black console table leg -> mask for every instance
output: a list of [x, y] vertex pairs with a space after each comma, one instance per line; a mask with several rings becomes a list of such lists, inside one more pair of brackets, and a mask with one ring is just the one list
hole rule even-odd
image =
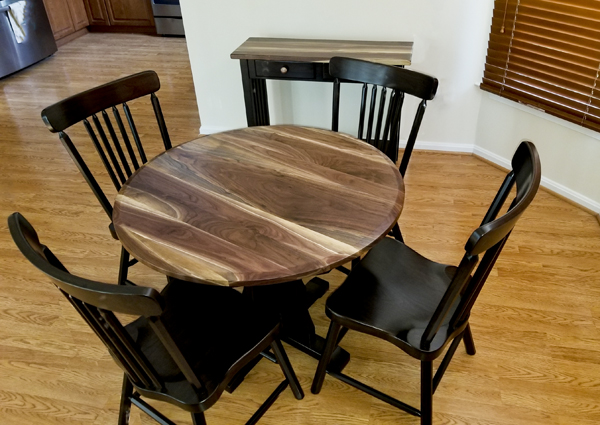
[[247, 119], [248, 126], [257, 126], [270, 125], [270, 120], [267, 94], [266, 81], [263, 79], [252, 78], [251, 67], [255, 66], [253, 60], [240, 60], [244, 97]]

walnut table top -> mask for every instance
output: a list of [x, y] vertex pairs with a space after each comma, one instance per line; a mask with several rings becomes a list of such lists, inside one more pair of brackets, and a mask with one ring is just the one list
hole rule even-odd
[[352, 259], [386, 234], [399, 217], [404, 202], [404, 185], [397, 168], [385, 155], [373, 147], [350, 136], [325, 130], [292, 126], [270, 126], [245, 128], [211, 135], [179, 145], [158, 156], [138, 170], [121, 189], [115, 201], [113, 221], [118, 236], [124, 247], [141, 262], [167, 275], [185, 280], [229, 286], [256, 285], [289, 281], [325, 272]]

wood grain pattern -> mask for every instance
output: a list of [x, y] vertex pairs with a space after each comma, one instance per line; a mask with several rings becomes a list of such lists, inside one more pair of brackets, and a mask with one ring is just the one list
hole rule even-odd
[[[160, 100], [174, 144], [197, 138], [199, 121], [185, 39], [92, 33], [63, 46], [51, 58], [0, 81], [0, 262], [0, 421], [4, 425], [116, 425], [122, 374], [96, 336], [46, 277], [34, 269], [15, 248], [6, 229], [6, 216], [20, 210], [40, 232], [40, 236], [73, 273], [116, 284], [120, 246], [108, 233], [108, 219], [67, 153], [40, 120], [39, 113], [45, 106], [90, 87], [147, 69], [155, 69], [161, 78]], [[481, 295], [470, 319], [478, 352], [472, 357], [459, 348], [434, 398], [434, 423], [464, 425], [598, 425], [600, 414], [595, 407], [600, 399], [600, 230], [596, 217], [542, 190], [515, 229]], [[406, 198], [400, 221], [407, 244], [437, 262], [456, 263], [462, 255], [465, 239], [480, 222], [505, 173], [471, 155], [415, 151], [406, 178]], [[326, 379], [321, 395], [311, 395], [309, 389], [318, 361], [286, 345], [288, 354], [307, 396], [300, 403], [286, 390], [262, 419], [260, 425], [417, 425], [420, 421], [334, 379]], [[347, 372], [407, 402], [418, 404], [419, 365], [391, 344], [351, 332], [342, 341], [352, 356]], [[207, 413], [208, 425], [243, 424], [281, 378], [280, 371], [262, 360], [233, 395], [227, 394]], [[130, 272], [132, 281], [161, 288], [166, 282], [164, 276], [138, 263]], [[309, 309], [319, 334], [325, 336], [329, 322], [324, 311], [325, 296]], [[156, 403], [176, 424], [191, 425], [189, 414], [164, 403]], [[156, 424], [134, 407], [130, 425]], [[135, 123], [149, 132], [155, 128], [153, 115], [138, 118]], [[345, 277], [335, 270], [326, 276], [333, 291]], [[103, 167], [92, 147], [83, 153], [91, 166]], [[100, 182], [111, 195], [111, 181], [104, 172]], [[162, 152], [159, 134], [155, 146], [149, 155]]]
[[352, 137], [326, 130], [289, 126], [271, 126], [246, 128], [208, 136], [181, 145], [159, 156], [141, 168], [123, 187], [115, 201], [113, 220], [119, 239], [131, 254], [146, 265], [168, 275], [188, 280], [230, 286], [250, 285], [283, 282], [324, 272], [353, 258], [388, 232], [400, 215], [404, 197], [403, 182], [395, 165], [376, 149]]
[[293, 61], [308, 62], [328, 62], [332, 57], [337, 56], [349, 57], [392, 65], [411, 65], [413, 42], [379, 41], [333, 40], [250, 37], [231, 54], [231, 59], [252, 59]]

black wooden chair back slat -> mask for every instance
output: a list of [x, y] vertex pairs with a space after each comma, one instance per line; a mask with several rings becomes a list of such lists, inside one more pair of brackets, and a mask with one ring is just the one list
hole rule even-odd
[[[118, 177], [115, 173], [107, 156], [104, 149], [100, 143], [96, 134], [92, 126], [86, 118], [83, 123], [89, 135], [94, 147], [100, 158], [113, 184], [118, 191], [121, 186], [120, 181]], [[75, 147], [71, 142], [70, 146], [65, 146], [68, 150], [70, 147], [75, 148]], [[62, 132], [60, 133], [66, 135], [66, 133]], [[98, 189], [101, 190], [99, 186], [98, 185]], [[80, 157], [81, 161], [84, 160]]]
[[379, 100], [379, 109], [377, 114], [377, 118], [375, 130], [374, 146], [381, 150], [383, 149], [383, 144], [381, 143], [382, 139], [381, 135], [382, 129], [382, 124], [385, 112], [385, 108], [387, 95], [387, 90], [384, 86], [382, 88]]
[[[132, 402], [162, 423], [173, 423], [140, 399], [144, 396], [171, 403], [193, 413], [193, 423], [203, 420], [202, 412], [214, 404], [228, 385], [240, 371], [246, 371], [265, 350], [272, 348], [286, 378], [252, 418], [257, 419], [266, 411], [280, 392], [290, 385], [296, 398], [303, 399], [303, 392], [278, 339], [279, 324], [276, 318], [255, 308], [246, 297], [230, 288], [176, 281], [172, 282], [160, 293], [151, 288], [100, 283], [71, 275], [49, 249], [41, 243], [31, 224], [18, 212], [8, 218], [8, 225], [12, 238], [23, 255], [37, 268], [51, 278], [53, 282], [104, 344], [115, 361], [125, 373], [119, 423], [124, 425], [128, 424], [128, 410]], [[133, 322], [123, 326], [117, 313], [138, 316]]]
[[107, 331], [94, 317], [85, 303], [78, 300], [59, 288], [61, 292], [69, 301], [99, 338], [103, 343], [113, 358], [121, 368], [131, 379], [136, 385], [145, 385], [130, 364], [121, 354], [120, 350], [116, 350], [114, 346], [105, 342], [107, 338]]
[[166, 125], [164, 119], [160, 105], [159, 101], [155, 93], [151, 93], [151, 99], [157, 122], [158, 123], [162, 138], [165, 148], [165, 150], [169, 150], [172, 146]]
[[377, 96], [378, 90], [376, 85], [371, 86], [371, 98], [369, 110], [368, 115], [367, 128], [367, 132], [365, 140], [368, 144], [373, 145], [372, 137], [373, 133], [373, 127], [375, 116], [375, 111], [377, 100]]
[[[368, 92], [368, 84], [363, 84], [361, 95], [361, 100], [359, 120], [358, 135], [356, 136], [360, 139], [364, 139], [364, 126], [365, 114]], [[339, 108], [336, 114], [339, 115]], [[338, 97], [339, 95], [339, 89], [338, 91]], [[336, 115], [336, 120], [338, 117]], [[338, 101], [339, 103], [339, 98]]]
[[147, 359], [142, 353], [129, 334], [123, 327], [112, 311], [97, 309], [101, 316], [104, 320], [108, 328], [114, 336], [114, 343], [136, 372], [140, 379], [144, 383], [144, 387], [158, 391], [163, 388], [163, 384], [157, 373]]
[[[388, 140], [390, 133], [390, 129], [392, 126], [392, 122], [394, 117], [396, 113], [397, 101], [397, 94], [396, 90], [392, 90], [390, 96], [388, 104], [387, 112], [385, 114], [385, 121], [383, 127], [383, 133], [381, 139], [383, 143], [381, 150], [386, 153], [389, 144]], [[383, 112], [380, 112], [380, 116], [383, 116]]]
[[[416, 112], [408, 139], [406, 144], [401, 162], [399, 169], [402, 176], [404, 176], [409, 163], [410, 158], [412, 154], [421, 123], [423, 119], [427, 104], [425, 100], [422, 100], [419, 105]], [[399, 133], [397, 133], [397, 137], [399, 137]], [[399, 131], [399, 125], [398, 128]]]
[[130, 159], [133, 169], [136, 170], [139, 168], [139, 164], [130, 141], [129, 137], [125, 128], [119, 112], [116, 106], [113, 106], [112, 109], [113, 115], [117, 124], [122, 139]]
[[122, 168], [122, 172], [126, 175], [127, 179], [130, 175], [131, 177], [132, 172], [127, 159], [126, 158], [120, 141], [118, 138], [113, 125], [106, 111], [102, 111], [102, 116], [106, 127], [112, 140], [112, 144], [118, 156]]
[[[398, 156], [401, 112], [404, 93], [422, 99], [402, 158], [404, 163], [400, 173], [404, 176], [422, 119], [426, 102], [435, 98], [439, 80], [421, 73], [397, 67], [349, 58], [335, 57], [330, 60], [329, 67], [329, 72], [336, 80], [336, 86], [340, 82], [358, 82], [363, 83], [359, 122], [359, 128], [357, 137], [375, 146], [389, 156], [392, 161], [397, 162]], [[339, 124], [339, 102], [340, 90], [339, 86], [334, 89], [332, 122], [336, 123], [331, 129], [338, 132]], [[370, 107], [367, 125], [367, 135], [363, 138], [363, 131], [366, 112], [367, 90], [368, 85], [372, 85]], [[389, 101], [389, 107], [385, 108], [386, 98], [384, 89], [391, 90], [395, 93], [392, 97], [395, 101]], [[377, 101], [378, 86], [382, 88], [382, 94]], [[382, 136], [381, 129], [382, 122], [386, 122]], [[376, 114], [375, 106], [378, 101], [380, 105]], [[375, 134], [371, 133], [375, 125]]]
[[[60, 131], [59, 136], [61, 142], [69, 154], [90, 187], [106, 213], [108, 217], [112, 217], [112, 213], [113, 207], [106, 197], [93, 175], [80, 155], [78, 151], [67, 134]], [[106, 157], [102, 160], [105, 161]], [[99, 152], [102, 152], [101, 148]], [[98, 149], [97, 145], [96, 149]]]
[[338, 131], [339, 123], [339, 96], [340, 84], [339, 79], [335, 79], [333, 86], [333, 103], [332, 126], [332, 131]]
[[[41, 114], [44, 122], [51, 132], [59, 132], [59, 137], [89, 184], [94, 194], [99, 200], [108, 216], [112, 221], [112, 206], [108, 207], [108, 199], [71, 141], [66, 143], [66, 129], [82, 121], [108, 175], [117, 191], [139, 167], [148, 161], [128, 103], [143, 96], [149, 96], [157, 126], [165, 149], [170, 149], [172, 145], [159, 101], [155, 93], [161, 86], [155, 71], [146, 71], [123, 78], [80, 93], [58, 102], [44, 109]], [[122, 285], [127, 282], [127, 268], [135, 263], [129, 261], [129, 252], [122, 250], [119, 275], [119, 281]], [[118, 105], [122, 105], [130, 131], [129, 135], [118, 109]], [[138, 161], [129, 136], [132, 137], [139, 155]], [[112, 109], [113, 121], [107, 109]], [[111, 231], [112, 236], [117, 238], [116, 232]], [[102, 119], [97, 115], [102, 114]]]
[[123, 103], [123, 108], [135, 143], [139, 153], [142, 164], [145, 164], [147, 161], [146, 155], [140, 140], [134, 120], [129, 107], [127, 103]]
[[98, 135], [99, 135], [105, 154], [107, 154], [111, 164], [112, 170], [118, 177], [119, 185], [116, 189], [120, 190], [121, 185], [126, 181], [126, 177], [120, 164], [117, 159], [115, 152], [108, 139], [105, 131], [100, 121], [96, 115], [92, 115], [92, 119]]

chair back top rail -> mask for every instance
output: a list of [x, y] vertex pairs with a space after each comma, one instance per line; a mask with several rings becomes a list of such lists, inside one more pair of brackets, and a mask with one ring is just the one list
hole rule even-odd
[[438, 86], [438, 80], [434, 77], [415, 71], [403, 68], [356, 59], [341, 57], [334, 57], [330, 60], [329, 67], [329, 71], [330, 75], [341, 80], [356, 81], [376, 85], [383, 86], [400, 91], [425, 100], [432, 100], [435, 96]]
[[397, 162], [400, 134], [400, 123], [405, 94], [411, 95], [421, 99], [415, 115], [400, 166], [400, 174], [404, 176], [424, 114], [428, 100], [433, 99], [437, 91], [438, 79], [422, 73], [388, 65], [343, 57], [335, 57], [331, 59], [329, 72], [334, 78], [333, 106], [332, 119], [332, 131], [338, 131], [339, 123], [339, 109], [340, 87], [341, 82], [358, 82], [363, 83], [361, 99], [357, 137], [376, 147], [387, 155], [392, 161]]
[[64, 130], [88, 117], [111, 107], [116, 104], [121, 104], [140, 97], [154, 93], [160, 89], [160, 81], [155, 71], [145, 71], [116, 80], [72, 96], [56, 103], [44, 109], [41, 114], [44, 122], [50, 131], [59, 132]]

